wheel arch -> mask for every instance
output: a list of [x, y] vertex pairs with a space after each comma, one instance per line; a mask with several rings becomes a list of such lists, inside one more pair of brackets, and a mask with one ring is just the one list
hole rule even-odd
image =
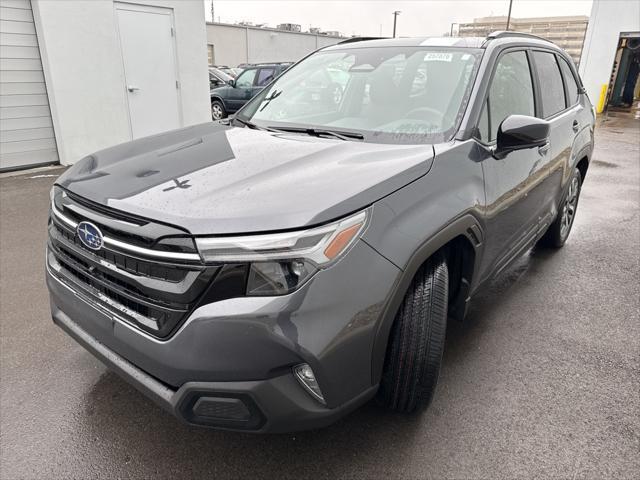
[[213, 94], [212, 96], [211, 94], [211, 103], [214, 101], [218, 101], [222, 104], [225, 109], [225, 111], [229, 111], [228, 110], [227, 106], [223, 98], [217, 95]]
[[577, 162], [576, 167], [580, 172], [581, 176], [581, 182], [584, 182], [587, 172], [589, 165], [589, 161], [588, 157], [585, 155]]
[[[450, 272], [450, 295], [449, 299], [450, 315], [460, 319], [464, 316], [468, 299], [475, 286], [484, 235], [480, 224], [472, 214], [466, 214], [452, 222], [419, 246], [417, 250], [413, 253], [399, 275], [389, 295], [382, 312], [375, 337], [372, 354], [372, 385], [378, 384], [381, 378], [391, 329], [395, 319], [396, 313], [414, 277], [422, 265], [439, 252], [443, 252], [448, 263], [454, 261], [453, 276]], [[458, 284], [451, 288], [456, 279]]]

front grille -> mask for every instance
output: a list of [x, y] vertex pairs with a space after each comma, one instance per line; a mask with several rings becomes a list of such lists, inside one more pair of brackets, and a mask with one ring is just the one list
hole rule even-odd
[[[89, 301], [122, 320], [158, 338], [165, 338], [171, 335], [206, 295], [213, 280], [220, 270], [220, 266], [206, 266], [199, 262], [163, 257], [162, 260], [105, 247], [96, 251], [87, 248], [80, 242], [72, 223], [83, 220], [76, 215], [72, 222], [68, 217], [52, 214], [49, 223], [48, 262], [50, 272]], [[159, 238], [166, 239], [175, 232], [175, 228], [153, 225], [145, 229], [145, 241], [149, 245], [157, 244]], [[105, 231], [116, 232], [118, 223], [106, 216], [103, 208], [101, 212], [91, 211], [91, 221]], [[158, 238], [149, 238], [148, 232], [158, 233]]]
[[[142, 275], [160, 279], [170, 282], [177, 282], [181, 281], [189, 270], [176, 265], [163, 265], [153, 261], [147, 261], [136, 258], [117, 252], [104, 249], [91, 252], [95, 255], [125, 271], [129, 272], [136, 275]], [[63, 237], [67, 243], [72, 244], [78, 248], [84, 248], [77, 236], [75, 232], [68, 229], [55, 222], [54, 224], [57, 234]]]

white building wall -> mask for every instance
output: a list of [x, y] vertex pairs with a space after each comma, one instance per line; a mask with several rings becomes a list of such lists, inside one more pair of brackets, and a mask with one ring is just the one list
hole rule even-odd
[[[61, 164], [71, 164], [97, 150], [130, 140], [129, 115], [122, 58], [116, 26], [115, 8], [112, 0], [93, 1], [89, 0], [33, 0], [33, 9], [56, 138]], [[204, 5], [201, 0], [135, 0], [135, 4], [173, 8], [176, 47], [182, 116], [184, 126], [210, 121], [209, 106]]]
[[207, 23], [207, 44], [214, 46], [214, 62], [218, 65], [225, 65], [234, 67], [242, 63], [277, 62], [296, 61], [319, 48], [337, 43], [345, 38], [305, 33], [298, 33], [266, 28], [249, 27], [238, 25], [213, 23]]
[[640, 2], [636, 0], [594, 0], [588, 26], [580, 64], [579, 71], [588, 95], [595, 106], [598, 102], [602, 85], [609, 84], [615, 55], [620, 33], [627, 32], [640, 31]]
[[221, 25], [216, 25], [206, 24], [207, 40], [207, 44], [214, 46], [214, 63], [218, 65], [236, 66], [240, 63], [247, 63], [247, 29], [241, 27]]

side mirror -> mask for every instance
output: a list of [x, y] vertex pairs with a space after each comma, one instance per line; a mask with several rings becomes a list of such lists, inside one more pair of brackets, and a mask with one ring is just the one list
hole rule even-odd
[[548, 141], [550, 126], [549, 122], [534, 117], [521, 115], [510, 115], [500, 125], [498, 130], [496, 148], [494, 154], [495, 158], [502, 158], [511, 151], [526, 149], [544, 146]]
[[235, 79], [231, 79], [227, 82], [228, 84], [229, 85], [234, 88], [236, 87], [236, 83]]

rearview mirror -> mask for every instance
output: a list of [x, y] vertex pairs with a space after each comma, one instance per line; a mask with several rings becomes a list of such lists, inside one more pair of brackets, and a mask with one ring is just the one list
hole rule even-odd
[[231, 79], [227, 82], [231, 87], [235, 88], [236, 84], [235, 80], [233, 79]]
[[496, 148], [494, 154], [497, 158], [502, 158], [511, 151], [540, 147], [546, 144], [548, 141], [550, 126], [547, 121], [535, 117], [520, 115], [510, 115], [500, 125], [498, 130]]

